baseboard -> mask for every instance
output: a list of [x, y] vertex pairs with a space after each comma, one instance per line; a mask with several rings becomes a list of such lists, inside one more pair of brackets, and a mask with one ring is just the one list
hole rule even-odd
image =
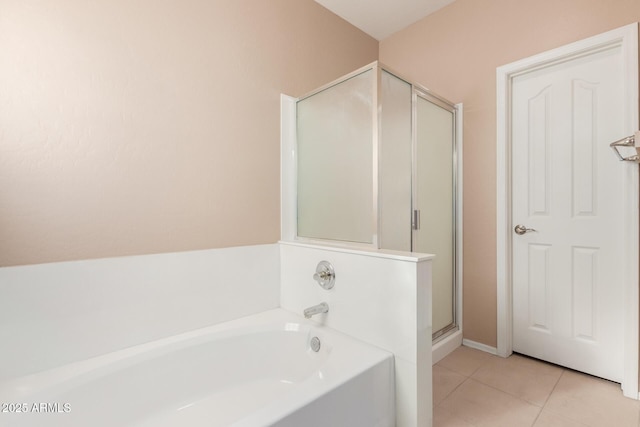
[[432, 364], [434, 365], [463, 344], [462, 331], [458, 330], [434, 344], [432, 348]]
[[494, 355], [498, 355], [497, 348], [493, 347], [467, 339], [463, 339], [462, 341], [462, 345], [471, 348], [483, 351]]

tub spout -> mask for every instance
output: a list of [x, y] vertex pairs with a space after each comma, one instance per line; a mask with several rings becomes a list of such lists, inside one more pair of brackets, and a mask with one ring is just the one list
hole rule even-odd
[[327, 313], [329, 309], [327, 302], [323, 302], [319, 304], [308, 308], [304, 310], [304, 314], [305, 318], [309, 319], [310, 318], [314, 315], [323, 313]]

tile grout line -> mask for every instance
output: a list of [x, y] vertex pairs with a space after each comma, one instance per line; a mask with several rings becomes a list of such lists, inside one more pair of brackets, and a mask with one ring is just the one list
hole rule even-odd
[[[562, 370], [561, 374], [558, 378], [547, 398], [542, 406], [542, 410], [544, 410], [551, 396], [556, 389], [561, 379], [565, 374], [568, 370], [565, 368], [561, 368]], [[581, 426], [588, 427], [587, 425], [581, 422], [571, 418], [569, 418], [565, 415], [552, 410], [548, 410], [548, 412], [562, 419], [567, 420], [580, 425]]]
[[534, 427], [536, 424], [542, 413], [543, 412], [548, 401], [555, 390], [560, 381], [560, 380], [566, 371], [564, 368], [561, 368], [561, 373], [553, 386], [550, 392], [542, 404], [540, 411], [536, 417], [532, 425], [532, 427]]
[[[465, 378], [466, 379], [456, 386], [448, 393], [442, 399], [436, 406], [439, 406], [447, 399], [463, 384], [471, 378], [470, 376], [467, 376], [459, 372], [455, 371], [452, 370], [444, 366], [439, 366], [441, 365], [435, 364], [437, 365], [441, 368], [445, 369], [450, 372], [461, 375], [465, 377]], [[432, 399], [433, 401], [433, 397], [432, 395]]]
[[[543, 409], [546, 403], [546, 399], [542, 405], [532, 402], [517, 395], [508, 391], [503, 390], [497, 387], [490, 384], [487, 384], [478, 378], [473, 377], [484, 365], [490, 363], [489, 361], [478, 368], [469, 378], [472, 379], [478, 383], [482, 384], [497, 391], [504, 393], [509, 396], [513, 397], [521, 401]], [[550, 395], [557, 384], [557, 380], [552, 390], [549, 394]], [[548, 400], [548, 395], [547, 398]]]
[[561, 379], [564, 375], [566, 371], [566, 369], [565, 368], [561, 368], [562, 370], [561, 374], [558, 378], [551, 391], [545, 400], [542, 407], [545, 408], [545, 407], [549, 400], [552, 394], [553, 394], [557, 387]]
[[510, 392], [501, 389], [495, 386], [488, 384], [487, 384], [480, 380], [475, 378], [470, 377], [468, 378], [472, 380], [487, 387], [507, 395], [518, 400], [522, 402], [536, 407], [541, 409], [541, 411], [544, 407], [544, 405], [540, 405], [533, 402], [527, 400]]
[[558, 383], [565, 371], [563, 368], [560, 375], [554, 384], [553, 387], [545, 399], [543, 403], [540, 404], [526, 399], [516, 394], [506, 390], [501, 389], [494, 385], [485, 383], [485, 382], [478, 378], [472, 377], [468, 377], [475, 381], [488, 387], [506, 394], [527, 403], [540, 408], [543, 409], [551, 395], [557, 386]]
[[[449, 371], [466, 377], [464, 381], [459, 384], [449, 393], [444, 397], [438, 405], [439, 406], [448, 398], [460, 387], [469, 380], [472, 379], [473, 375], [486, 365], [492, 360], [492, 356], [478, 366], [471, 374], [467, 375], [463, 373], [449, 368], [445, 366], [440, 365], [439, 361], [436, 365]], [[474, 381], [478, 382], [482, 384], [483, 383], [474, 379]]]
[[[446, 396], [439, 404], [434, 406], [441, 406], [453, 393], [456, 390], [464, 384], [469, 381], [473, 381], [484, 386], [492, 389], [500, 393], [502, 393], [521, 402], [535, 407], [539, 409], [539, 411], [532, 423], [529, 427], [533, 427], [535, 424], [543, 409], [543, 407], [514, 395], [505, 391], [485, 383], [469, 376], [464, 381], [454, 388], [455, 389]], [[465, 421], [473, 426], [477, 425], [472, 423], [468, 420], [463, 418]], [[437, 425], [433, 427], [438, 427]]]
[[543, 407], [541, 407], [540, 410], [533, 421], [531, 425], [531, 427], [533, 427], [535, 426], [537, 422], [540, 417], [543, 410]]
[[[456, 390], [472, 378], [467, 376], [460, 374], [466, 377], [464, 381], [463, 381], [450, 392], [446, 397], [442, 399], [440, 403], [434, 406], [442, 407], [442, 405], [454, 392]], [[459, 416], [459, 415], [454, 412], [449, 412], [452, 414], [467, 423], [473, 427], [477, 427], [477, 424], [473, 423], [469, 420], [464, 417]], [[433, 427], [439, 427], [434, 425]]]

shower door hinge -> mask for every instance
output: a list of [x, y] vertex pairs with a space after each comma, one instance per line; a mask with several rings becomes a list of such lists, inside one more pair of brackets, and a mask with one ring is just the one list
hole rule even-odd
[[413, 210], [412, 227], [415, 230], [419, 230], [420, 228], [420, 210]]

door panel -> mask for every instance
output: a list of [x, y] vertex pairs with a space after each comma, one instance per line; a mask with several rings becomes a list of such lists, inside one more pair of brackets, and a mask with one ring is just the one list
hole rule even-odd
[[455, 275], [455, 216], [454, 202], [455, 196], [454, 173], [454, 112], [439, 105], [419, 95], [416, 98], [416, 162], [415, 209], [420, 210], [420, 225], [413, 235], [413, 251], [436, 254], [432, 267], [432, 297], [433, 301], [432, 314], [434, 338], [455, 325], [454, 295]]
[[513, 350], [585, 372], [619, 382], [623, 374], [623, 325], [624, 288], [620, 256], [624, 251], [623, 207], [624, 203], [622, 188], [623, 171], [607, 145], [624, 135], [624, 79], [621, 46], [614, 47], [517, 76], [512, 83], [512, 222], [536, 230], [520, 235], [512, 232], [513, 263]]

